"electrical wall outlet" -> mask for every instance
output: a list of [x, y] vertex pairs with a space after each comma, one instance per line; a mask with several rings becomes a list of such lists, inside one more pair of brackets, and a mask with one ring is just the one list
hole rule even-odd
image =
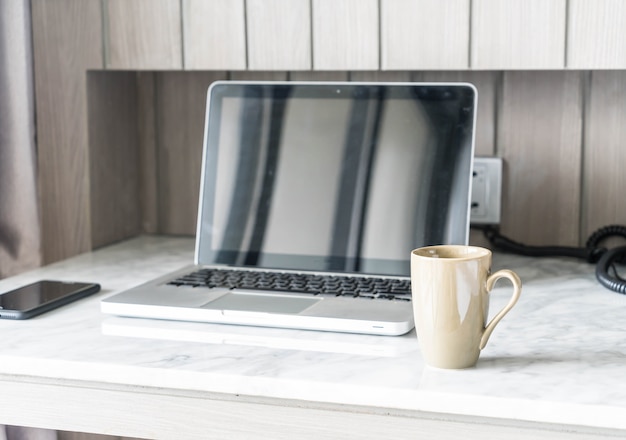
[[499, 224], [501, 212], [502, 174], [502, 159], [494, 157], [475, 157], [474, 162], [471, 201], [471, 211], [470, 220], [471, 224]]

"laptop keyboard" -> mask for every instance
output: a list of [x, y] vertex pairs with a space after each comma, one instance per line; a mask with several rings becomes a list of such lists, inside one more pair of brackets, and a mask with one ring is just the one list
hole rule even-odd
[[173, 280], [166, 284], [183, 287], [205, 287], [209, 288], [222, 287], [233, 289], [246, 289], [303, 293], [315, 295], [326, 295], [375, 299], [410, 301], [411, 295], [410, 280], [326, 275], [319, 275], [296, 273], [244, 271], [240, 270], [202, 269]]

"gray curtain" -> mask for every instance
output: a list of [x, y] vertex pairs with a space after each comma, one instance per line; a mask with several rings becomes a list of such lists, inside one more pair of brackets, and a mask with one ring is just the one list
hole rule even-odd
[[30, 15], [30, 0], [0, 0], [0, 279], [40, 265], [40, 232], [37, 205], [35, 127], [33, 72]]
[[[0, 0], [0, 278], [8, 276], [38, 266], [40, 262], [40, 236], [37, 206], [36, 166], [32, 58], [30, 15], [30, 0]], [[0, 424], [0, 440], [49, 440], [56, 439], [55, 431], [15, 427], [5, 427]]]
[[[57, 440], [57, 435], [55, 431], [41, 429], [7, 426], [4, 431], [0, 430], [0, 440]], [[7, 0], [11, 2], [16, 0]], [[0, 0], [1, 1], [8, 1], [6, 0]]]

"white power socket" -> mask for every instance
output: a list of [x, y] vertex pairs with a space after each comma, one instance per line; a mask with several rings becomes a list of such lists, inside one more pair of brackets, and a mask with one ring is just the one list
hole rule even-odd
[[499, 224], [501, 212], [502, 174], [502, 159], [494, 157], [475, 157], [474, 162], [471, 201], [471, 211], [470, 220], [471, 224]]

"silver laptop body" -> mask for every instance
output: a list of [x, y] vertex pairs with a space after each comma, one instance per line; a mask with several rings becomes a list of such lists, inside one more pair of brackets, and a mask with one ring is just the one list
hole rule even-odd
[[464, 83], [213, 82], [208, 92], [201, 183], [194, 265], [102, 300], [101, 312], [120, 316], [400, 336], [413, 328], [409, 273], [410, 250], [430, 244], [466, 244], [468, 239], [476, 102], [475, 87]]

